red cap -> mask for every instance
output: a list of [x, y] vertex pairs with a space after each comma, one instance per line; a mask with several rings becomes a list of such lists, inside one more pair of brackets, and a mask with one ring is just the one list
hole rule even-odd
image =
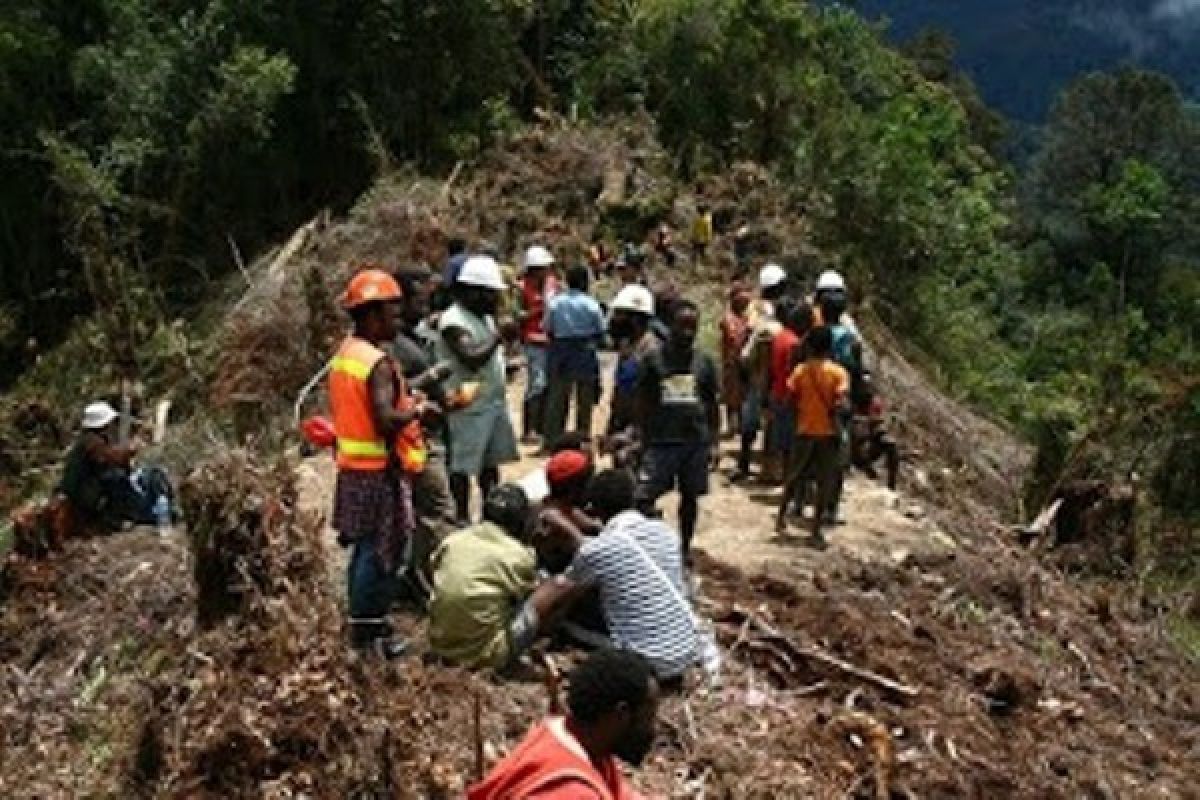
[[564, 484], [587, 472], [591, 466], [591, 458], [586, 454], [577, 450], [565, 450], [553, 455], [547, 462], [545, 468], [548, 483], [552, 486]]

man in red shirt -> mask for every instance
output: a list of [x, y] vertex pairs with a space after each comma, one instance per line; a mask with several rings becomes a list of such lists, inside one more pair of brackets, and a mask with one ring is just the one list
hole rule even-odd
[[527, 374], [523, 406], [522, 441], [526, 444], [535, 444], [538, 436], [542, 434], [545, 396], [548, 387], [547, 368], [547, 337], [543, 322], [548, 299], [557, 291], [556, 281], [552, 271], [556, 259], [548, 249], [539, 245], [533, 245], [526, 250], [523, 263], [524, 273], [521, 279], [519, 316], [520, 324], [520, 336], [525, 357]]
[[791, 453], [795, 424], [794, 404], [787, 384], [794, 367], [800, 360], [800, 351], [811, 324], [812, 312], [809, 304], [786, 298], [779, 302], [776, 311], [778, 319], [782, 326], [771, 341], [768, 369], [768, 407], [770, 411], [764, 472], [768, 483], [775, 484], [782, 482]]
[[618, 759], [634, 767], [640, 766], [655, 740], [659, 690], [652, 668], [645, 659], [629, 651], [604, 649], [592, 653], [569, 677], [567, 716], [551, 717], [536, 725], [521, 743], [481, 781], [468, 789], [467, 800], [641, 800], [641, 796], [622, 778]]

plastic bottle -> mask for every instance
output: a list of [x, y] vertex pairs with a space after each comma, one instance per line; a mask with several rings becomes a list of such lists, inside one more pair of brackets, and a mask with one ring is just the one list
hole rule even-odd
[[165, 536], [171, 532], [171, 512], [169, 499], [164, 495], [160, 495], [156, 500], [153, 507], [153, 514], [159, 534]]

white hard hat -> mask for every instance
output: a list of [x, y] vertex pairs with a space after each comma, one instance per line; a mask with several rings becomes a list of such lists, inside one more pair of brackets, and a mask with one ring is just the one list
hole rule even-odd
[[481, 287], [498, 291], [502, 291], [506, 289], [499, 265], [494, 258], [484, 255], [475, 255], [468, 258], [463, 264], [457, 280], [461, 284]]
[[627, 285], [620, 290], [611, 303], [612, 310], [623, 310], [652, 316], [655, 312], [653, 295], [646, 287], [639, 285]]
[[785, 270], [777, 264], [769, 263], [762, 268], [759, 273], [759, 285], [760, 289], [769, 289], [778, 286], [786, 281], [788, 276]]
[[82, 423], [82, 427], [87, 430], [101, 430], [109, 426], [120, 415], [108, 402], [96, 402], [90, 404], [85, 408]]
[[525, 251], [523, 264], [525, 269], [547, 267], [555, 264], [555, 259], [553, 255], [546, 247], [539, 245], [532, 245]]
[[837, 272], [832, 270], [826, 270], [819, 275], [816, 285], [816, 291], [845, 291], [846, 287], [843, 277]]

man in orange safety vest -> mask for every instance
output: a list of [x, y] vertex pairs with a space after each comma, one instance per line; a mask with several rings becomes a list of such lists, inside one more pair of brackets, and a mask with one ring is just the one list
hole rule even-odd
[[413, 522], [410, 475], [424, 467], [425, 451], [419, 428], [424, 401], [410, 393], [400, 371], [381, 346], [392, 341], [397, 331], [397, 304], [403, 296], [399, 284], [389, 273], [377, 268], [364, 268], [353, 277], [342, 296], [342, 305], [353, 320], [353, 332], [342, 342], [330, 365], [328, 388], [337, 443], [337, 479], [332, 522], [342, 546], [353, 546], [347, 577], [352, 645], [390, 657], [403, 653], [404, 643], [392, 639], [385, 618], [395, 594], [398, 570], [403, 568]]

